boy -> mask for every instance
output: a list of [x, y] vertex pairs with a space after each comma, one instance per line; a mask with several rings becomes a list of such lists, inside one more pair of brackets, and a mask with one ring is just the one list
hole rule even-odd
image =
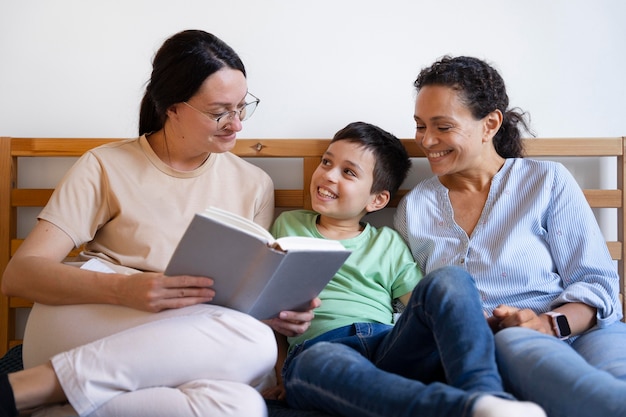
[[[313, 211], [299, 210], [282, 213], [272, 227], [273, 236], [299, 235], [338, 240], [354, 252], [319, 296], [322, 302], [305, 334], [288, 339], [289, 351], [281, 373], [288, 403], [297, 409], [317, 409], [341, 416], [475, 416], [546, 416], [536, 404], [512, 401], [512, 397], [504, 392], [496, 367], [493, 336], [483, 314], [479, 296], [471, 277], [461, 268], [449, 267], [435, 271], [423, 278], [402, 238], [391, 227], [376, 228], [362, 221], [366, 214], [384, 208], [407, 176], [411, 163], [401, 142], [394, 136], [371, 124], [356, 122], [337, 132], [312, 177], [311, 192]], [[473, 298], [460, 300], [452, 293], [438, 293], [438, 282], [452, 279], [463, 294], [476, 294]], [[392, 302], [397, 297], [407, 308], [394, 326]], [[269, 395], [283, 397], [280, 387]], [[480, 330], [469, 334], [463, 328]]]

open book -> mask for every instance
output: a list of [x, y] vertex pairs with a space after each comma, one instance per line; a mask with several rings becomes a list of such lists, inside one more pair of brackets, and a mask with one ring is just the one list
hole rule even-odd
[[195, 215], [178, 245], [165, 271], [166, 275], [195, 275], [213, 278], [216, 295], [211, 303], [239, 310], [259, 319], [274, 318], [281, 310], [303, 311], [332, 278], [350, 254], [338, 241], [297, 236], [274, 239], [268, 231], [250, 220], [226, 211], [211, 207]]

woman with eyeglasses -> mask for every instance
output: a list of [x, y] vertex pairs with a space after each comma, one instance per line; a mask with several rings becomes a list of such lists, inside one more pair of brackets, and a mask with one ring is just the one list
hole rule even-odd
[[[214, 294], [211, 277], [165, 276], [162, 272], [193, 215], [211, 205], [242, 215], [268, 228], [273, 220], [274, 195], [272, 181], [265, 172], [230, 153], [243, 122], [252, 115], [260, 100], [248, 92], [245, 67], [235, 52], [217, 37], [203, 31], [191, 30], [178, 33], [166, 40], [153, 59], [153, 71], [141, 104], [138, 138], [105, 145], [85, 153], [58, 186], [34, 228], [10, 262], [3, 277], [3, 291], [8, 295], [25, 297], [36, 301], [28, 320], [23, 348], [25, 371], [0, 376], [0, 416], [16, 416], [18, 411], [58, 404], [81, 416], [217, 416], [221, 415], [264, 416], [267, 408], [255, 387], [272, 371], [277, 356], [273, 329], [290, 337], [303, 332], [310, 323], [312, 312], [285, 312], [264, 324], [245, 314], [210, 304]], [[62, 263], [69, 250], [85, 245], [77, 265]], [[318, 299], [311, 301], [311, 310], [317, 306]]]

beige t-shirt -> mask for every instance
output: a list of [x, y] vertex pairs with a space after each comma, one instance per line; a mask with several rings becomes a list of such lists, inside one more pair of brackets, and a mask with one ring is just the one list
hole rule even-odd
[[213, 154], [196, 170], [187, 172], [177, 171], [163, 163], [152, 150], [144, 136], [136, 139], [104, 145], [89, 151], [80, 158], [59, 184], [39, 218], [51, 222], [68, 234], [77, 247], [86, 242], [84, 257], [96, 257], [121, 265], [144, 271], [163, 271], [184, 231], [194, 215], [210, 205], [233, 212], [255, 221], [268, 229], [273, 219], [274, 195], [272, 180], [263, 170], [230, 153]]

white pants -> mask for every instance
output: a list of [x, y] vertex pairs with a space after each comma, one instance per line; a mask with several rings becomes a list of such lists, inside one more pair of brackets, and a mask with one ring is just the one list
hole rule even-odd
[[69, 402], [80, 416], [148, 416], [152, 417], [215, 416], [266, 416], [264, 400], [251, 386], [257, 385], [273, 368], [276, 358], [276, 346], [273, 334], [269, 327], [247, 315], [225, 308], [205, 304], [153, 314], [119, 306], [103, 305], [48, 306], [35, 304], [27, 324], [23, 349], [25, 368], [44, 363], [50, 359]]

